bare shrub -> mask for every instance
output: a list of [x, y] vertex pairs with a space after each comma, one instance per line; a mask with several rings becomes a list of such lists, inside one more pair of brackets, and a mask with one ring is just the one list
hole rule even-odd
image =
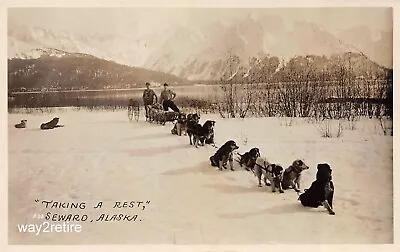
[[[339, 120], [335, 120], [327, 119], [329, 120], [324, 120], [324, 121], [320, 123], [314, 124], [317, 129], [320, 133], [322, 137], [326, 138], [330, 138], [334, 137], [338, 138], [342, 136], [343, 134], [343, 129], [342, 122]], [[331, 121], [336, 121], [337, 123], [333, 127]]]
[[380, 128], [382, 132], [385, 136], [390, 134], [390, 136], [393, 136], [393, 123], [392, 119], [385, 117], [381, 117], [380, 119], [379, 117], [379, 122]]
[[294, 117], [280, 117], [280, 125], [282, 126], [286, 126], [291, 127], [293, 125], [294, 121]]

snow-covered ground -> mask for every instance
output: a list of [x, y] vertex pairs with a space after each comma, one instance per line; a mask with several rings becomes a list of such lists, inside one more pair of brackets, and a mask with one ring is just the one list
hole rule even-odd
[[[336, 215], [331, 217], [324, 208], [310, 209], [302, 207], [295, 192], [291, 189], [283, 194], [273, 193], [266, 187], [259, 188], [254, 175], [235, 164], [236, 171], [225, 170], [221, 172], [210, 166], [208, 158], [217, 150], [211, 146], [196, 148], [189, 145], [189, 139], [185, 136], [178, 137], [170, 133], [171, 122], [164, 126], [144, 122], [143, 116], [139, 122], [129, 122], [125, 111], [107, 112], [72, 111], [67, 110], [41, 114], [8, 114], [9, 156], [9, 244], [199, 244], [344, 243], [393, 243], [393, 189], [392, 180], [393, 138], [382, 134], [378, 120], [363, 119], [356, 124], [356, 129], [350, 130], [345, 122], [341, 138], [322, 138], [317, 126], [304, 119], [297, 119], [290, 123], [290, 119], [272, 118], [222, 119], [215, 115], [203, 114], [201, 122], [213, 118], [216, 122], [216, 141], [218, 146], [231, 139], [235, 140], [240, 147], [239, 152], [243, 153], [253, 147], [259, 147], [262, 154], [270, 160], [288, 167], [294, 159], [302, 158], [311, 168], [304, 172], [302, 189], [308, 188], [315, 177], [317, 163], [327, 162], [332, 166], [335, 186], [334, 208]], [[89, 219], [82, 223], [82, 233], [43, 233], [39, 235], [18, 232], [17, 224], [39, 224], [46, 220], [33, 218], [33, 214], [44, 215], [48, 212], [57, 213], [87, 214]], [[49, 200], [78, 203], [86, 202], [86, 209], [44, 209], [41, 200]], [[95, 222], [102, 213], [109, 214], [119, 213], [131, 215], [139, 214], [136, 222]], [[137, 208], [113, 209], [115, 201], [150, 201], [144, 210]], [[39, 129], [40, 124], [53, 118], [57, 115], [66, 127], [45, 131]], [[28, 119], [28, 129], [18, 129], [13, 126], [22, 119]], [[103, 207], [99, 210], [94, 208], [99, 201], [103, 201]], [[331, 122], [331, 130], [337, 129], [337, 122]]]

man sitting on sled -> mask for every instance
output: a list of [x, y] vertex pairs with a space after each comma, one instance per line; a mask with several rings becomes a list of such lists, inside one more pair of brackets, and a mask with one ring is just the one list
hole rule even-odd
[[175, 93], [169, 89], [166, 88], [168, 88], [168, 84], [166, 83], [164, 83], [164, 89], [161, 93], [160, 98], [160, 103], [162, 104], [164, 111], [168, 111], [169, 107], [170, 108], [175, 112], [180, 112], [179, 108], [177, 107], [173, 101], [176, 96], [176, 93]]

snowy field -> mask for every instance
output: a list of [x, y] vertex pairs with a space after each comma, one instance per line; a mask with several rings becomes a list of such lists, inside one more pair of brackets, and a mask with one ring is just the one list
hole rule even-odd
[[[323, 138], [316, 125], [301, 119], [263, 118], [235, 119], [222, 119], [215, 115], [202, 114], [202, 123], [207, 119], [214, 119], [216, 123], [216, 141], [218, 146], [233, 138], [240, 147], [239, 152], [243, 153], [253, 147], [259, 147], [262, 155], [286, 168], [297, 158], [304, 160], [311, 168], [303, 173], [302, 189], [308, 188], [315, 177], [317, 163], [326, 162], [332, 166], [335, 187], [334, 208], [336, 215], [331, 217], [324, 208], [310, 209], [302, 207], [295, 192], [290, 189], [283, 194], [273, 193], [266, 187], [259, 188], [255, 176], [235, 163], [236, 171], [225, 170], [221, 172], [210, 166], [208, 158], [217, 150], [211, 146], [197, 148], [190, 146], [188, 136], [178, 137], [170, 133], [173, 124], [168, 123], [164, 126], [144, 122], [143, 116], [139, 122], [129, 122], [125, 111], [107, 112], [73, 111], [67, 109], [50, 113], [26, 114], [8, 113], [9, 169], [9, 244], [263, 244], [370, 243], [393, 243], [393, 233], [392, 136], [384, 136], [377, 120], [361, 119], [352, 131], [345, 121], [341, 137]], [[18, 232], [17, 224], [41, 224], [43, 219], [34, 219], [33, 214], [45, 216], [47, 212], [62, 214], [87, 214], [90, 218], [82, 224], [82, 233], [43, 233], [38, 235]], [[46, 209], [35, 199], [78, 203], [86, 202], [86, 209]], [[137, 221], [103, 222], [95, 221], [102, 213], [109, 214], [119, 213], [131, 215], [138, 214]], [[150, 201], [144, 210], [137, 208], [113, 209], [115, 201]], [[60, 122], [66, 127], [45, 131], [39, 129], [40, 123], [49, 121], [56, 116], [60, 117]], [[28, 129], [18, 129], [13, 126], [22, 119], [28, 119]], [[93, 209], [98, 201], [103, 201], [103, 208]], [[331, 122], [331, 128], [334, 133], [337, 128], [337, 122]]]

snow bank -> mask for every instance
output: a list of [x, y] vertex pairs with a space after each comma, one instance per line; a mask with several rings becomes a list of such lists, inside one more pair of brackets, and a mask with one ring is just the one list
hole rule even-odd
[[[215, 115], [202, 115], [202, 122], [213, 118], [216, 122], [216, 139], [218, 146], [231, 139], [235, 140], [240, 147], [239, 152], [243, 153], [253, 147], [258, 147], [269, 160], [287, 167], [296, 159], [302, 158], [311, 168], [304, 172], [302, 189], [308, 188], [315, 177], [317, 163], [327, 162], [332, 166], [335, 186], [334, 208], [336, 215], [331, 217], [324, 208], [310, 209], [301, 206], [294, 191], [290, 190], [283, 194], [271, 193], [270, 188], [259, 188], [254, 175], [235, 164], [236, 171], [219, 171], [209, 165], [207, 158], [217, 150], [209, 145], [198, 149], [189, 145], [188, 137], [171, 135], [172, 123], [162, 126], [144, 122], [143, 116], [139, 122], [129, 122], [126, 111], [108, 112], [96, 112], [64, 110], [47, 114], [8, 114], [9, 160], [9, 244], [244, 244], [303, 243], [307, 244], [324, 243], [391, 243], [393, 239], [392, 137], [382, 135], [377, 121], [366, 119], [359, 121], [355, 130], [344, 129], [341, 138], [322, 138], [315, 124], [309, 123], [304, 119], [296, 119], [287, 127], [287, 119], [271, 118], [222, 119]], [[45, 214], [50, 211], [56, 213], [88, 214], [89, 219], [97, 219], [101, 213], [137, 214], [142, 221], [130, 222], [82, 222], [82, 233], [49, 233], [38, 235], [17, 232], [17, 224], [43, 223], [44, 219], [32, 219], [33, 214]], [[71, 202], [86, 202], [87, 209], [46, 209], [35, 199]], [[134, 208], [112, 209], [115, 201], [150, 201], [144, 210]], [[39, 129], [40, 123], [51, 120], [56, 115], [66, 127], [45, 131]], [[22, 119], [28, 119], [28, 128], [18, 130], [13, 126]], [[99, 200], [104, 202], [101, 210], [93, 208]]]

